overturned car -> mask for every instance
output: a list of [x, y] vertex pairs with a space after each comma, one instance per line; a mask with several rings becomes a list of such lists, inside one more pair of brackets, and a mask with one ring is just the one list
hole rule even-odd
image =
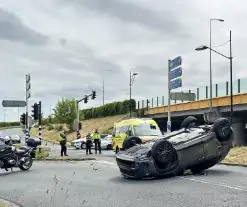
[[[225, 118], [218, 118], [213, 125], [199, 125], [197, 120], [195, 117], [189, 116], [183, 121], [181, 130], [175, 131], [153, 140], [151, 140], [143, 144], [140, 142], [136, 142], [139, 137], [133, 137], [133, 141], [129, 148], [122, 152], [116, 155], [116, 160], [121, 173], [125, 178], [139, 179], [149, 177], [160, 177], [182, 175], [185, 170], [191, 170], [192, 173], [199, 173], [213, 166], [223, 160], [227, 155], [232, 145], [233, 133], [229, 120]], [[131, 136], [128, 141], [131, 143]]]

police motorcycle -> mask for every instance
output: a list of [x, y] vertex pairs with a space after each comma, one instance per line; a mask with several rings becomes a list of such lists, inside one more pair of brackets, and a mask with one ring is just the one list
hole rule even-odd
[[10, 139], [5, 139], [4, 141], [0, 141], [0, 169], [4, 169], [7, 171], [9, 170], [7, 169], [19, 168], [24, 171], [29, 170], [32, 166], [33, 162], [32, 155], [34, 152], [34, 148], [32, 147], [22, 147], [22, 149], [17, 150], [15, 146], [13, 146]]

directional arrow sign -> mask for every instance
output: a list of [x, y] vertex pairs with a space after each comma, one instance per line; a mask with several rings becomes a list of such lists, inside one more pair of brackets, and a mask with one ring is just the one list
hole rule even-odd
[[170, 90], [178, 88], [182, 86], [182, 79], [180, 78], [176, 79], [175, 79], [170, 82]]
[[181, 65], [182, 63], [182, 58], [183, 57], [179, 56], [178, 57], [174, 59], [169, 61], [169, 70], [173, 70], [172, 69], [177, 67]]
[[191, 93], [177, 92], [172, 92], [170, 95], [171, 100], [176, 100], [191, 101], [195, 101], [196, 97], [196, 94], [195, 93]]
[[25, 107], [26, 106], [26, 102], [25, 101], [13, 100], [3, 100], [2, 102], [2, 106], [5, 107]]
[[170, 71], [170, 80], [172, 80], [178, 77], [182, 76], [182, 68], [180, 67], [178, 68], [177, 68], [173, 70]]

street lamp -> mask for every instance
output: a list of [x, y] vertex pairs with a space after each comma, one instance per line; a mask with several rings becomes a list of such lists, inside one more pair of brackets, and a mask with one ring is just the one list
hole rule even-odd
[[219, 52], [215, 50], [210, 47], [208, 47], [204, 45], [201, 46], [196, 48], [195, 50], [198, 51], [209, 49], [209, 50], [214, 52], [230, 60], [230, 108], [231, 106], [230, 122], [232, 123], [233, 107], [233, 87], [232, 82], [233, 82], [232, 78], [233, 80], [232, 73], [233, 73], [232, 70], [232, 58], [233, 60], [232, 53], [232, 44], [231, 29], [230, 32], [230, 41], [229, 39], [230, 47], [230, 57], [223, 55], [225, 54], [219, 53]]
[[105, 92], [104, 79], [104, 72], [109, 72], [112, 70], [104, 70], [103, 73], [102, 84], [103, 98], [103, 106], [104, 104], [104, 98], [105, 94], [104, 96]]
[[[212, 111], [212, 56], [211, 52], [212, 52], [210, 49], [210, 111]], [[211, 19], [210, 20], [210, 46], [208, 47], [212, 48], [212, 40], [211, 42], [212, 38], [212, 31], [211, 33], [212, 29], [212, 21], [216, 21], [223, 22], [225, 21], [223, 19], [213, 18]]]
[[130, 77], [129, 88], [130, 86], [130, 100], [129, 105], [130, 109], [129, 107], [130, 113], [130, 119], [131, 117], [131, 102], [132, 96], [131, 98], [132, 93], [131, 95], [132, 89], [131, 91], [132, 87], [132, 86], [136, 75], [137, 77], [138, 73], [133, 73], [133, 75], [131, 71], [129, 71]]

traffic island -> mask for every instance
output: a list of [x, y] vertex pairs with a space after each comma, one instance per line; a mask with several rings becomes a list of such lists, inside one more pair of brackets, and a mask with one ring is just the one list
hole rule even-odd
[[85, 161], [96, 160], [96, 158], [91, 156], [62, 156], [64, 157], [60, 156], [49, 156], [45, 158], [35, 158], [34, 161]]
[[0, 207], [21, 207], [21, 205], [19, 205], [13, 202], [3, 199], [0, 198]]
[[230, 151], [226, 158], [220, 163], [219, 164], [235, 166], [238, 166], [247, 167], [247, 155], [246, 157], [247, 151], [247, 147], [233, 147]]

